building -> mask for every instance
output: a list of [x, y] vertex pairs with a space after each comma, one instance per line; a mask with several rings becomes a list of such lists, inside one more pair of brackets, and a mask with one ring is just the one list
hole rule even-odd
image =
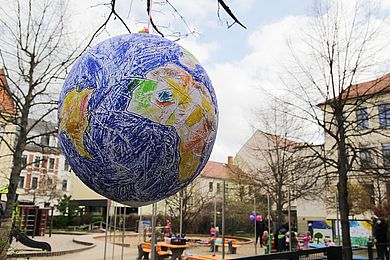
[[[351, 221], [369, 221], [372, 215], [371, 207], [390, 197], [390, 80], [390, 73], [377, 79], [352, 85], [343, 91], [341, 95], [334, 99], [328, 100], [318, 105], [324, 113], [324, 144], [320, 146], [302, 146], [282, 137], [258, 131], [248, 140], [236, 155], [235, 163], [248, 174], [254, 171], [264, 174], [265, 169], [270, 166], [270, 159], [277, 160], [276, 150], [282, 150], [283, 146], [277, 145], [278, 141], [284, 143], [286, 147], [292, 146], [295, 151], [297, 146], [300, 151], [299, 156], [308, 156], [315, 157], [320, 154], [326, 162], [326, 170], [319, 165], [324, 177], [318, 180], [317, 185], [321, 188], [315, 196], [309, 199], [301, 198], [292, 202], [292, 209], [296, 209], [298, 231], [302, 232], [307, 230], [307, 224], [314, 221], [327, 221], [333, 225], [333, 232], [336, 232], [334, 223], [339, 217], [337, 206], [337, 169], [331, 163], [337, 161], [336, 141], [332, 135], [338, 130], [334, 108], [334, 104], [342, 105], [342, 125], [345, 131], [345, 138], [347, 150], [347, 160], [351, 207], [350, 214]], [[311, 169], [304, 173], [309, 176], [314, 174]], [[287, 154], [291, 154], [291, 149], [286, 149]], [[264, 154], [264, 150], [273, 152]]]
[[[337, 151], [334, 149], [336, 140], [329, 134], [337, 131], [334, 112], [332, 105], [336, 102], [343, 105], [343, 125], [345, 133], [345, 140], [347, 149], [348, 175], [351, 185], [356, 186], [360, 186], [366, 190], [366, 196], [371, 205], [367, 205], [367, 211], [354, 214], [353, 218], [360, 219], [370, 219], [372, 213], [369, 208], [375, 204], [380, 203], [390, 194], [390, 73], [376, 79], [352, 85], [344, 91], [340, 96], [335, 99], [329, 100], [319, 105], [324, 112], [324, 121], [326, 126], [324, 148], [326, 153], [329, 158], [336, 158]], [[334, 207], [328, 207], [328, 218], [335, 218], [335, 211]], [[333, 181], [329, 181], [329, 186], [334, 186], [337, 184]], [[329, 167], [329, 173], [335, 170]]]
[[[197, 205], [196, 198], [201, 198], [207, 200], [212, 200], [216, 195], [219, 199], [222, 192], [222, 184], [225, 179], [225, 190], [228, 197], [231, 193], [246, 189], [240, 188], [245, 178], [241, 171], [233, 164], [233, 157], [229, 156], [227, 163], [208, 161], [205, 167], [200, 174], [188, 187], [191, 191], [192, 197], [194, 198], [191, 204]], [[71, 176], [72, 188], [70, 192], [73, 199], [77, 201], [82, 206], [86, 207], [86, 211], [96, 215], [99, 214], [105, 215], [107, 199], [89, 188], [85, 184], [80, 181], [76, 175], [73, 172]], [[136, 208], [128, 208], [127, 212], [132, 212], [144, 215], [152, 215], [152, 204]], [[173, 200], [175, 196], [171, 196], [173, 197], [157, 202], [157, 211], [161, 214], [166, 214], [167, 210], [167, 204], [169, 200]], [[122, 207], [124, 206], [118, 203], [118, 207]]]
[[280, 212], [274, 215], [275, 220], [283, 222], [287, 221], [289, 203], [293, 226], [297, 225], [298, 230], [302, 232], [306, 230], [308, 221], [326, 219], [325, 205], [322, 199], [318, 199], [318, 195], [321, 190], [319, 179], [320, 174], [323, 169], [320, 161], [310, 156], [314, 153], [322, 151], [322, 146], [309, 146], [299, 142], [292, 140], [287, 137], [256, 130], [253, 134], [237, 153], [235, 159], [235, 164], [249, 176], [255, 188], [260, 190], [264, 194], [270, 194], [272, 211]]
[[34, 204], [41, 207], [46, 206], [53, 206], [57, 204], [59, 198], [64, 194], [69, 194], [70, 188], [70, 168], [60, 150], [56, 129], [56, 125], [50, 122], [44, 121], [35, 122], [37, 121], [29, 118], [28, 125], [36, 124], [33, 129], [28, 135], [29, 141], [26, 146], [22, 156], [22, 162], [25, 167], [20, 174], [18, 189], [19, 196], [18, 200], [23, 203]]
[[8, 186], [13, 160], [11, 148], [15, 142], [16, 124], [13, 123], [16, 117], [17, 113], [11, 96], [7, 91], [7, 81], [3, 69], [0, 69], [0, 166], [0, 187]]

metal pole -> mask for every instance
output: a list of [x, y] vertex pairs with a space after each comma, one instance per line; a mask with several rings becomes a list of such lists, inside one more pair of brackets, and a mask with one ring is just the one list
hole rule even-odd
[[291, 226], [291, 198], [290, 187], [288, 190], [288, 220], [289, 236], [289, 251], [292, 251], [292, 246], [291, 239], [292, 241]]
[[107, 246], [107, 242], [109, 221], [110, 205], [110, 200], [108, 199], [107, 198], [106, 214], [106, 219], [105, 232], [105, 236], [104, 253], [104, 260], [106, 260]]
[[155, 260], [156, 248], [155, 249], [156, 239], [156, 234], [155, 230], [156, 224], [156, 203], [153, 203], [152, 206], [152, 232], [151, 249], [152, 247], [151, 256], [151, 260]]
[[269, 252], [267, 253], [271, 253], [271, 248], [272, 244], [271, 237], [271, 227], [270, 216], [271, 218], [270, 211], [270, 198], [268, 193], [267, 196], [267, 200], [268, 216], [268, 236], [269, 234], [268, 239]]
[[[142, 207], [139, 207], [139, 211], [140, 215], [139, 216], [138, 231], [138, 244], [140, 244], [141, 240], [140, 242], [141, 236], [143, 236], [144, 231], [145, 230], [141, 230], [141, 226], [144, 229], [144, 227], [142, 223]], [[142, 231], [142, 235], [141, 233]], [[145, 240], [144, 242], [146, 242]]]
[[255, 244], [254, 242], [255, 248], [255, 255], [257, 255], [257, 240], [256, 242], [257, 237], [256, 222], [257, 224], [256, 215], [256, 192], [254, 192], [254, 205], [253, 203], [254, 209], [254, 214], [255, 218], [254, 225]]
[[114, 211], [114, 224], [113, 228], [114, 232], [113, 239], [112, 255], [112, 259], [114, 259], [115, 253], [115, 243], [116, 227], [116, 220], [117, 216], [116, 207], [117, 206], [116, 201], [113, 205]]
[[225, 245], [224, 247], [225, 239], [225, 180], [223, 180], [223, 184], [222, 205], [222, 260], [225, 259]]
[[49, 237], [51, 237], [52, 233], [53, 225], [53, 217], [54, 207], [51, 207], [51, 211], [50, 222]]
[[121, 260], [123, 260], [124, 253], [124, 249], [125, 245], [124, 246], [125, 231], [125, 227], [126, 211], [126, 206], [123, 206], [125, 207], [121, 207], [123, 208], [122, 221], [123, 221], [122, 224], [123, 224], [122, 227], [123, 228], [122, 231], [122, 245], [121, 256]]
[[180, 220], [179, 233], [179, 237], [182, 237], [182, 233], [183, 217], [183, 191], [184, 190], [180, 191]]
[[217, 232], [217, 228], [216, 230], [217, 226], [216, 224], [217, 220], [217, 205], [216, 194], [214, 194], [214, 226], [215, 232], [214, 245], [213, 252], [215, 255], [216, 249], [216, 244]]
[[338, 199], [337, 192], [336, 190], [335, 196], [336, 212], [336, 227], [337, 241], [337, 245], [340, 245], [340, 238], [339, 221], [339, 216], [338, 203]]

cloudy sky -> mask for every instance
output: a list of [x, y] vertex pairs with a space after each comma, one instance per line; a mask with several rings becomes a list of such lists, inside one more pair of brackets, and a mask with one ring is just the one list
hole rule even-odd
[[[244, 29], [236, 24], [227, 29], [227, 23], [231, 24], [231, 20], [221, 9], [219, 18], [217, 0], [171, 0], [169, 1], [181, 15], [177, 13], [164, 1], [153, 1], [152, 8], [152, 16], [156, 24], [166, 33], [171, 32], [185, 34], [192, 30], [197, 33], [181, 39], [177, 42], [194, 54], [209, 74], [216, 92], [220, 110], [219, 127], [216, 142], [210, 160], [226, 162], [227, 156], [236, 154], [253, 132], [252, 126], [257, 122], [254, 112], [267, 102], [266, 92], [271, 91], [277, 87], [274, 80], [287, 53], [286, 42], [300, 33], [312, 13], [313, 0], [225, 0], [237, 17], [248, 29]], [[78, 34], [88, 37], [105, 19], [110, 10], [101, 3], [111, 1], [83, 1], [71, 0], [69, 5], [72, 16], [71, 24]], [[132, 32], [136, 32], [147, 26], [147, 18], [145, 0], [117, 0], [117, 10]], [[110, 21], [106, 29], [95, 42], [119, 34], [126, 34], [126, 29], [117, 19]], [[390, 11], [390, 1], [383, 1], [382, 10]], [[180, 15], [184, 16], [185, 22], [181, 20]]]

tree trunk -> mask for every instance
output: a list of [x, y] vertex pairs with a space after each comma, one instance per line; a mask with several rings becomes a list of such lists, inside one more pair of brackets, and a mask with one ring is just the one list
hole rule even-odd
[[8, 188], [7, 199], [5, 211], [2, 221], [2, 225], [0, 229], [1, 237], [2, 241], [1, 246], [0, 259], [6, 259], [6, 255], [10, 244], [9, 238], [11, 237], [12, 221], [13, 223], [12, 215], [14, 210], [17, 197], [16, 193], [22, 169], [21, 161], [22, 155], [26, 145], [26, 132], [28, 113], [29, 109], [25, 109], [22, 113], [19, 136], [16, 143], [15, 147], [15, 151], [13, 154], [13, 163], [10, 176]]
[[335, 109], [335, 113], [337, 124], [338, 131], [339, 135], [339, 139], [337, 143], [338, 153], [338, 183], [339, 203], [341, 222], [342, 235], [343, 255], [343, 259], [348, 260], [352, 260], [352, 251], [350, 235], [349, 218], [348, 190], [348, 177], [347, 175], [348, 171], [347, 167], [348, 161], [346, 147], [345, 137], [344, 120], [342, 115], [343, 107], [342, 105], [340, 109]]

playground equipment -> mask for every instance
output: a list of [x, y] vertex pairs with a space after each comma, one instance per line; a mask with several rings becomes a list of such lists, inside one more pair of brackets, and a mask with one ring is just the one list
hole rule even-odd
[[30, 205], [19, 205], [15, 220], [15, 224], [18, 229], [24, 231], [28, 235], [33, 236], [31, 237], [38, 236], [45, 236], [48, 223], [50, 228], [49, 233], [51, 236], [51, 221], [49, 222], [53, 213], [53, 208], [39, 208], [38, 206]]
[[20, 230], [18, 228], [14, 227], [12, 230], [12, 235], [16, 240], [20, 242], [24, 245], [33, 248], [39, 248], [43, 250], [50, 251], [51, 251], [51, 247], [49, 243], [46, 242], [36, 241], [30, 238]]

